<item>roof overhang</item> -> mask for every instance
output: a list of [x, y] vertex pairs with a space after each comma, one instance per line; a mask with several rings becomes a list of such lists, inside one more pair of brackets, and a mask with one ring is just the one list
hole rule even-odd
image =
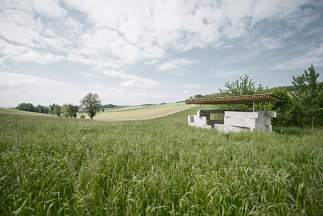
[[205, 99], [199, 99], [187, 100], [187, 103], [194, 104], [251, 104], [255, 102], [255, 103], [264, 102], [279, 101], [279, 98], [276, 96], [272, 94], [259, 94], [257, 95], [235, 96], [231, 97], [221, 97]]

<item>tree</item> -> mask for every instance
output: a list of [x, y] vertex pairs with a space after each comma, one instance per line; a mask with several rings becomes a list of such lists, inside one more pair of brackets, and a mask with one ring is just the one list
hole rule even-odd
[[117, 107], [115, 105], [111, 104], [106, 104], [102, 107], [107, 108], [112, 108]]
[[88, 93], [81, 101], [81, 106], [85, 107], [84, 108], [84, 111], [88, 114], [91, 119], [93, 120], [93, 118], [96, 114], [100, 112], [102, 106], [98, 96], [97, 94]]
[[79, 107], [75, 105], [70, 105], [70, 117], [73, 118], [71, 117], [76, 118], [77, 116], [77, 112], [79, 111]]
[[274, 88], [272, 89], [271, 90], [271, 94], [272, 93], [279, 98], [279, 101], [274, 101], [267, 103], [266, 109], [268, 107], [269, 110], [276, 111], [277, 113], [277, 117], [273, 119], [272, 118], [272, 123], [276, 125], [285, 126], [289, 126], [287, 125], [295, 124], [294, 123], [296, 119], [292, 117], [291, 112], [293, 109], [291, 96], [290, 98], [288, 91], [284, 88]]
[[46, 113], [46, 115], [49, 111], [50, 110], [46, 107], [41, 105], [37, 105], [36, 110], [37, 112], [42, 113]]
[[260, 84], [257, 88], [255, 85], [255, 82], [252, 82], [252, 78], [251, 80], [248, 75], [245, 75], [245, 77], [240, 77], [240, 81], [238, 80], [235, 81], [231, 83], [227, 82], [225, 84], [226, 89], [219, 89], [221, 96], [237, 96], [248, 95], [261, 94], [265, 92], [265, 90]]
[[[296, 109], [302, 117], [304, 123], [311, 123], [313, 129], [315, 122], [315, 120], [322, 115], [323, 103], [323, 82], [318, 81], [319, 74], [315, 72], [313, 65], [312, 64], [308, 71], [305, 70], [303, 74], [297, 77], [293, 77], [292, 83], [294, 86], [294, 91], [290, 93], [293, 95], [293, 100], [297, 108]], [[322, 120], [322, 118], [318, 118]]]
[[[264, 89], [261, 85], [261, 84], [257, 87], [255, 86], [255, 82], [253, 82], [251, 78], [250, 79], [248, 75], [243, 76], [245, 77], [240, 77], [240, 80], [237, 80], [231, 83], [227, 82], [223, 85], [227, 88], [223, 89], [219, 89], [220, 93], [216, 95], [223, 97], [234, 96], [252, 95], [257, 94], [263, 94], [268, 89]], [[238, 104], [240, 105], [223, 105], [224, 109], [233, 109], [244, 110], [248, 110], [252, 108], [252, 105], [244, 105]], [[262, 104], [258, 104], [257, 107], [258, 109], [264, 105]]]
[[71, 104], [64, 104], [62, 107], [61, 112], [64, 117], [76, 118], [78, 110], [78, 106], [75, 106]]
[[61, 107], [59, 105], [55, 104], [54, 107], [53, 114], [59, 116], [60, 116], [61, 112]]
[[16, 108], [18, 110], [33, 112], [36, 112], [36, 109], [33, 104], [29, 103], [23, 103], [19, 104]]
[[65, 117], [69, 117], [69, 110], [68, 112], [69, 106], [67, 104], [63, 104], [62, 108], [61, 109], [61, 114]]

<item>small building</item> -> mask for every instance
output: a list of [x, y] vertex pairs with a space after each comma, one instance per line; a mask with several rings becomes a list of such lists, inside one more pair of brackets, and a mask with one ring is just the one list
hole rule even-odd
[[[239, 96], [231, 97], [222, 97], [210, 99], [203, 99], [189, 100], [188, 103], [193, 104], [211, 104], [209, 105], [218, 104], [253, 104], [253, 111], [225, 110], [203, 110], [199, 109], [196, 115], [192, 115], [188, 116], [188, 123], [190, 126], [202, 128], [213, 129], [223, 132], [229, 132], [252, 131], [256, 130], [261, 131], [272, 131], [271, 118], [276, 118], [276, 112], [270, 111], [265, 111], [265, 106], [263, 111], [255, 111], [255, 103], [264, 102], [277, 101], [280, 99], [272, 94], [260, 94], [258, 95]], [[224, 119], [211, 119], [211, 114], [224, 114]]]

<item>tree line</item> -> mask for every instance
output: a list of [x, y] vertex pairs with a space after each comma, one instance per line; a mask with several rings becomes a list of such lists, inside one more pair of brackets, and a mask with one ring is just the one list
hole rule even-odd
[[[259, 103], [255, 106], [257, 110], [262, 110], [266, 107], [266, 110], [277, 111], [277, 118], [272, 120], [273, 124], [283, 126], [299, 126], [304, 127], [309, 126], [313, 127], [318, 126], [323, 126], [323, 82], [319, 80], [319, 73], [317, 73], [312, 64], [302, 75], [295, 77], [294, 75], [292, 78], [291, 86], [276, 87], [271, 89], [264, 88], [261, 84], [257, 86], [247, 75], [231, 83], [227, 82], [224, 89], [219, 89], [219, 92], [214, 94], [204, 95], [198, 94], [187, 99], [209, 98], [235, 96], [272, 93], [281, 99], [279, 101], [264, 103]], [[240, 105], [220, 105], [221, 109], [248, 110], [252, 110], [252, 105], [238, 104]]]
[[49, 108], [41, 105], [34, 106], [33, 104], [29, 103], [23, 103], [19, 104], [16, 108], [18, 110], [33, 112], [43, 113], [48, 114], [49, 112]]
[[[102, 106], [98, 96], [97, 94], [89, 93], [81, 100], [81, 101], [79, 106], [71, 104], [65, 104], [62, 106], [59, 105], [54, 103], [48, 106], [48, 107], [40, 105], [34, 106], [33, 104], [29, 103], [23, 103], [19, 104], [16, 108], [18, 110], [41, 113], [50, 114], [56, 115], [60, 117], [61, 116], [73, 118], [76, 118], [78, 112], [87, 113], [89, 117], [93, 120], [94, 116], [101, 111], [104, 111], [104, 106]], [[114, 105], [110, 104], [109, 103], [108, 107], [114, 107]]]

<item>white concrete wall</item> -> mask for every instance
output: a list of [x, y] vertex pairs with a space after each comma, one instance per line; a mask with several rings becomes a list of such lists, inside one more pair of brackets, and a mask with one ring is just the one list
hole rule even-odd
[[230, 111], [225, 111], [225, 117], [230, 118], [242, 118], [255, 119], [259, 117], [259, 116], [258, 112], [246, 112]]
[[212, 129], [212, 126], [207, 124], [207, 120], [205, 116], [200, 116], [200, 111], [197, 111], [197, 115], [192, 115], [188, 116], [188, 123], [190, 126], [197, 127], [201, 128]]
[[[224, 122], [224, 126], [231, 126], [238, 127], [249, 128], [251, 132], [252, 131], [254, 130], [265, 131], [272, 131], [271, 121], [271, 117], [276, 117], [276, 112], [269, 111], [249, 112], [238, 112], [226, 111], [225, 113]], [[230, 128], [228, 127], [228, 131]]]
[[[276, 116], [276, 112], [269, 111], [249, 112], [245, 112], [225, 111], [224, 124], [214, 124], [214, 129], [218, 131], [227, 132], [253, 131], [255, 130], [262, 131], [272, 131], [271, 118]], [[207, 128], [211, 130], [212, 126], [207, 124], [207, 120], [205, 116], [200, 116], [200, 111], [195, 115], [188, 116], [188, 125], [201, 128]]]

